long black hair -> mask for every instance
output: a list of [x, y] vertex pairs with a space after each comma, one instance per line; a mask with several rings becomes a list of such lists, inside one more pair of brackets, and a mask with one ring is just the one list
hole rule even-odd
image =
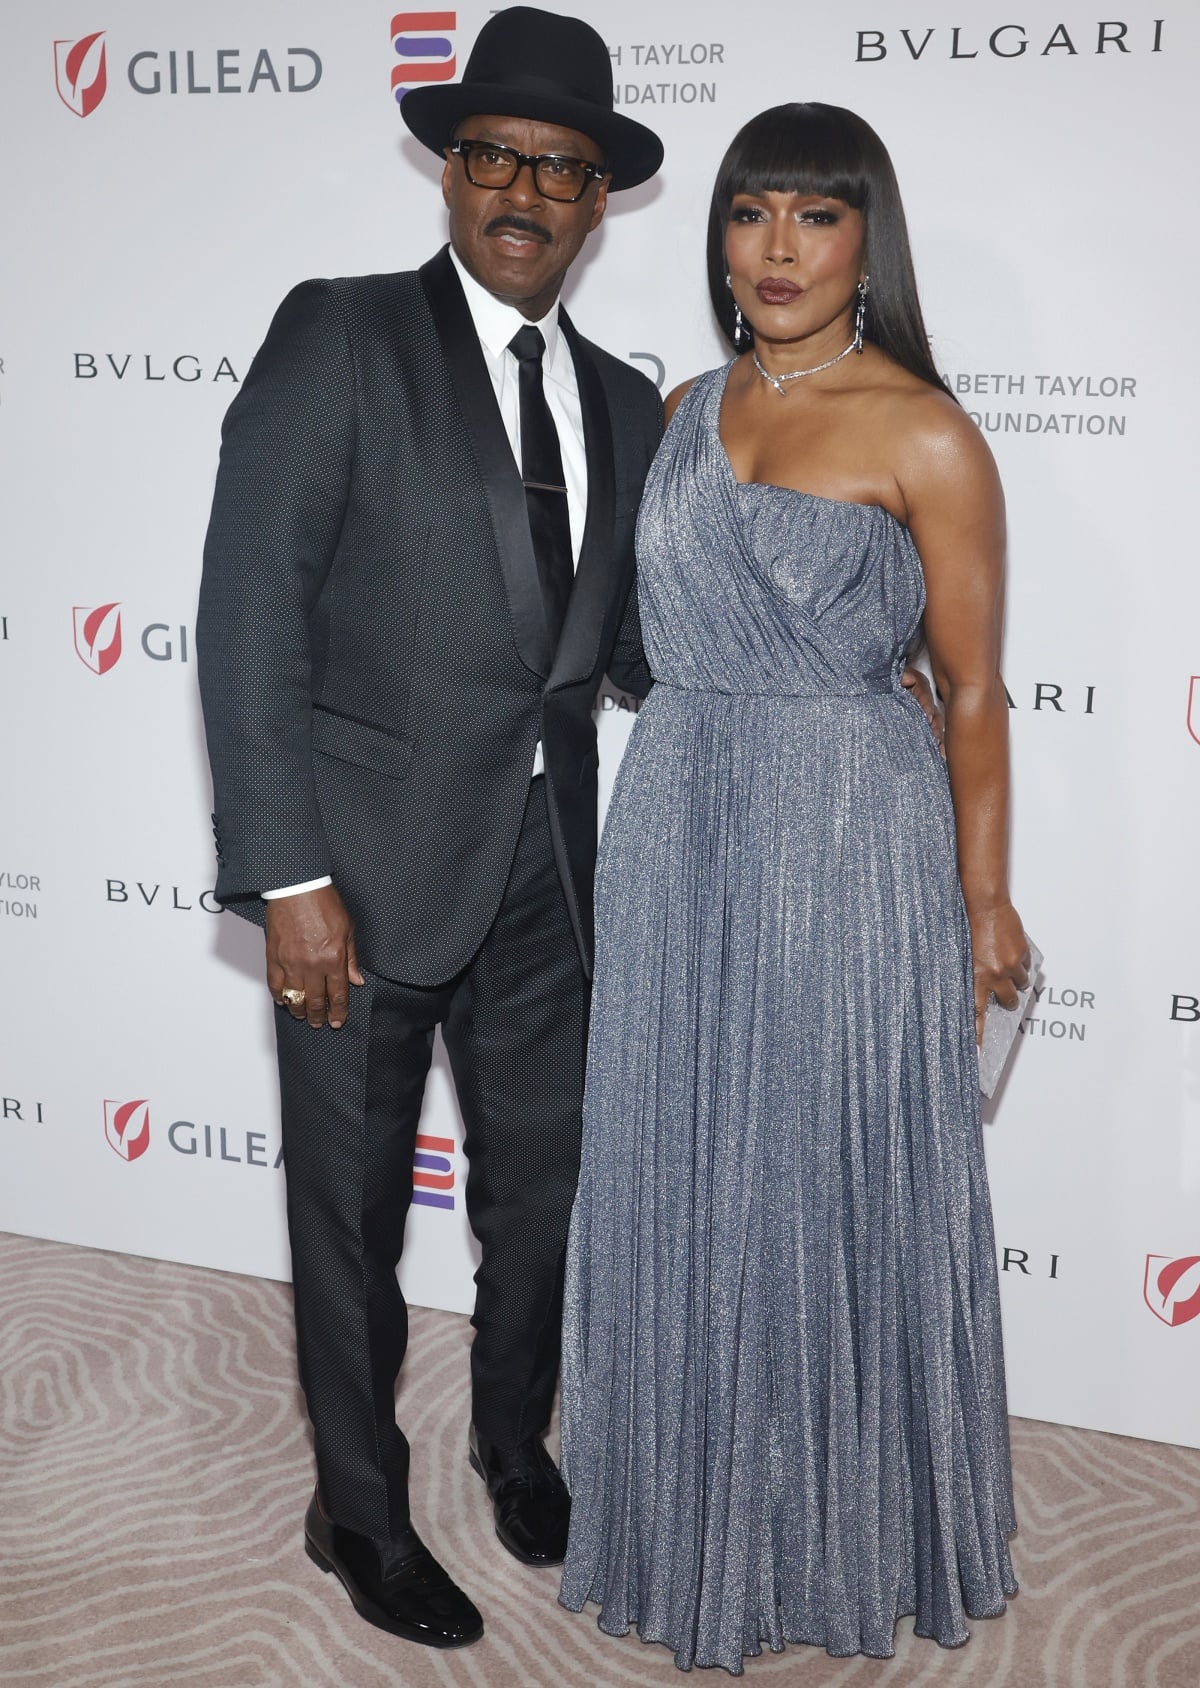
[[934, 387], [949, 392], [933, 363], [918, 295], [903, 207], [892, 162], [880, 138], [863, 119], [845, 108], [814, 102], [796, 102], [770, 108], [749, 121], [734, 138], [719, 168], [710, 207], [707, 256], [710, 297], [720, 328], [732, 346], [734, 335], [734, 302], [726, 280], [725, 235], [735, 195], [777, 191], [827, 196], [841, 200], [862, 214], [865, 232], [865, 269], [870, 277], [864, 335], [901, 366]]

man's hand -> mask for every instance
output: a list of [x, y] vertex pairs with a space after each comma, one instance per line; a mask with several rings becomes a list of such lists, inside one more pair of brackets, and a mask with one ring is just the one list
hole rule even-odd
[[901, 677], [901, 683], [917, 701], [926, 715], [940, 750], [944, 753], [945, 716], [940, 704], [935, 700], [932, 689], [926, 677], [921, 671], [910, 665], [906, 667]]
[[[276, 1003], [315, 1028], [327, 1023], [335, 1029], [345, 1024], [349, 1005], [349, 985], [365, 983], [355, 955], [353, 923], [336, 888], [332, 885], [266, 901], [266, 954], [268, 987]], [[284, 990], [303, 992], [303, 1001], [284, 1002]]]

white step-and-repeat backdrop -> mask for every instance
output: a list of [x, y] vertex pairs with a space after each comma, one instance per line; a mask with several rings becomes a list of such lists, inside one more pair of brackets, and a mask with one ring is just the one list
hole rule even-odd
[[[1007, 661], [1015, 765], [1014, 881], [1018, 905], [1047, 957], [1044, 983], [987, 1128], [1015, 1412], [1200, 1446], [1200, 935], [1196, 891], [1200, 801], [1200, 576], [1195, 557], [1196, 218], [1191, 214], [1200, 13], [1166, 0], [1000, 7], [991, 0], [842, 5], [766, 0], [579, 1], [610, 44], [620, 104], [664, 134], [668, 163], [659, 181], [615, 199], [568, 296], [582, 329], [668, 386], [721, 359], [703, 288], [703, 238], [709, 188], [724, 145], [754, 111], [794, 97], [840, 102], [866, 115], [890, 146], [901, 178], [937, 361], [997, 454], [1012, 513]], [[270, 1005], [261, 980], [261, 936], [214, 904], [210, 802], [195, 683], [192, 619], [221, 420], [279, 299], [301, 277], [415, 267], [444, 237], [437, 162], [406, 135], [396, 104], [406, 85], [457, 76], [488, 9], [394, 13], [384, 1], [221, 0], [190, 10], [133, 0], [10, 0], [0, 22], [6, 191], [0, 398], [4, 566], [0, 594], [0, 935], [0, 1227], [277, 1278], [288, 1275]], [[444, 1060], [429, 1090], [403, 1280], [416, 1302], [466, 1309], [475, 1259], [462, 1207], [460, 1132]], [[606, 691], [599, 700], [606, 790], [632, 722], [633, 701]]]

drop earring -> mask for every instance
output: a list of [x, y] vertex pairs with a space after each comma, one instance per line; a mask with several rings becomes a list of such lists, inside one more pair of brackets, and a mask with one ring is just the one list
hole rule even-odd
[[[741, 311], [735, 300], [733, 345], [735, 352], [739, 352], [742, 348], [744, 340], [748, 345], [750, 338], [750, 332], [746, 329], [744, 319]], [[732, 293], [731, 275], [727, 272], [726, 283]]]
[[856, 353], [861, 354], [863, 350], [866, 304], [870, 283], [870, 278], [868, 274], [859, 281], [857, 292], [857, 302], [853, 345]]

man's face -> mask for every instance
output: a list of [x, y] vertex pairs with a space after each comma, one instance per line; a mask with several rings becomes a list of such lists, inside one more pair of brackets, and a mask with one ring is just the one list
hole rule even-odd
[[[532, 321], [544, 316], [558, 295], [567, 271], [589, 232], [599, 224], [606, 208], [607, 181], [589, 183], [580, 199], [572, 203], [555, 200], [538, 192], [530, 167], [522, 167], [508, 188], [478, 188], [468, 179], [462, 158], [448, 155], [442, 178], [452, 247], [470, 274], [493, 295], [511, 304]], [[559, 126], [510, 117], [482, 115], [466, 119], [458, 126], [457, 139], [488, 141], [530, 155], [551, 154], [604, 164], [599, 147], [582, 133]]]

